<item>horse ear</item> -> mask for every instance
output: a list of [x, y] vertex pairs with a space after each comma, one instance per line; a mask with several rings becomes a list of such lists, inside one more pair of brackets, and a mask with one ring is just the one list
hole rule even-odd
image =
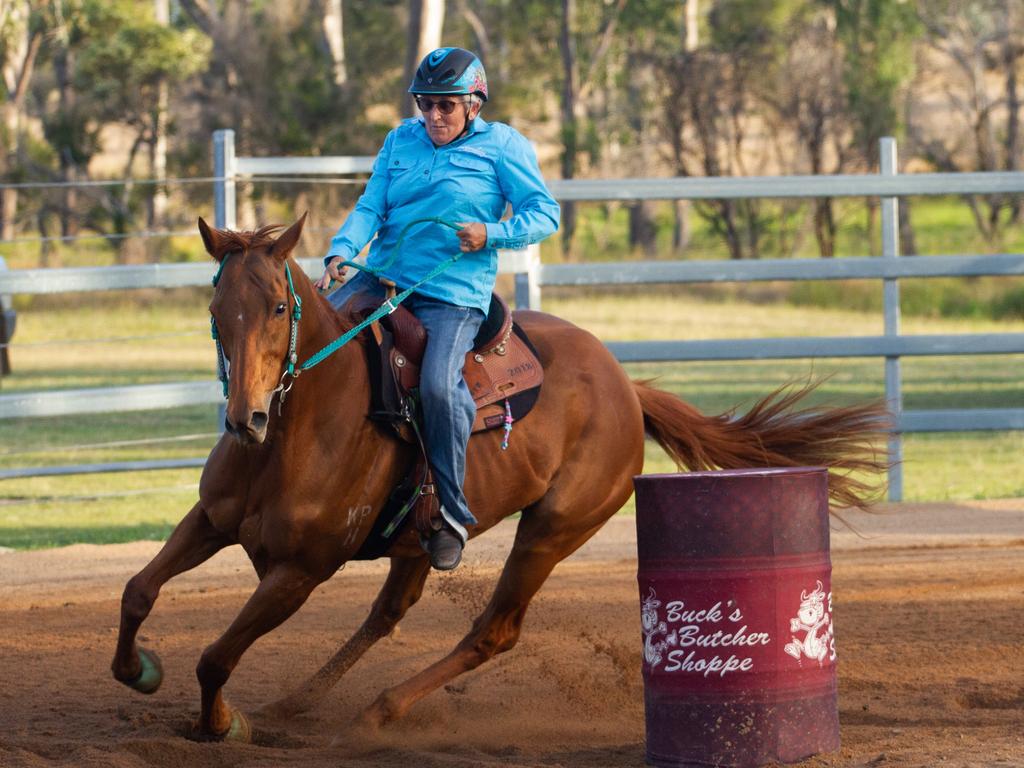
[[202, 217], [198, 217], [198, 228], [202, 238], [205, 248], [210, 255], [219, 260], [222, 256], [218, 256], [220, 236], [218, 230], [211, 228]]
[[308, 210], [302, 217], [288, 228], [275, 242], [271, 250], [272, 255], [279, 260], [284, 261], [295, 247], [299, 240], [306, 219], [308, 215]]

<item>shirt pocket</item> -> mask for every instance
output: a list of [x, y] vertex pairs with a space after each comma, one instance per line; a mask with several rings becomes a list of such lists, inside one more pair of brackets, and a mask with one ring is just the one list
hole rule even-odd
[[454, 151], [449, 156], [449, 173], [445, 174], [444, 184], [447, 192], [460, 202], [460, 206], [467, 211], [462, 215], [479, 217], [484, 220], [496, 220], [504, 206], [503, 198], [498, 182], [496, 168], [490, 160], [474, 153]]
[[453, 152], [450, 156], [450, 163], [455, 166], [459, 172], [470, 173], [476, 172], [481, 173], [485, 173], [493, 171], [493, 166], [490, 161], [473, 153], [463, 152]]
[[388, 170], [394, 174], [401, 174], [409, 170], [414, 167], [416, 163], [414, 158], [410, 155], [392, 153], [388, 163]]
[[390, 177], [387, 194], [387, 199], [390, 206], [400, 205], [406, 203], [417, 194], [415, 170], [419, 164], [416, 158], [410, 153], [392, 152], [387, 165]]

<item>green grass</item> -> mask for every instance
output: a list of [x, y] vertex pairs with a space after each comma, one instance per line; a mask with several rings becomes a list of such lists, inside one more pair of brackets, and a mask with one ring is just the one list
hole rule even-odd
[[[3, 392], [212, 379], [215, 363], [206, 310], [208, 289], [37, 299], [22, 304], [12, 356], [15, 375], [2, 379]], [[879, 312], [779, 303], [780, 287], [770, 284], [752, 287], [673, 287], [608, 291], [544, 290], [544, 309], [567, 318], [607, 340], [743, 338], [782, 336], [876, 335], [883, 331]], [[0, 546], [27, 548], [164, 537], [195, 501], [199, 469], [0, 480]], [[0, 468], [204, 456], [212, 446], [217, 426], [216, 406], [194, 406], [160, 411], [0, 421]], [[868, 358], [801, 361], [649, 364], [628, 366], [631, 375], [640, 378], [658, 377], [658, 383], [711, 414], [744, 407], [782, 383], [829, 377], [814, 395], [814, 402], [841, 404], [883, 395], [883, 361]], [[909, 435], [905, 441], [905, 498], [911, 502], [1024, 496], [1024, 432]], [[1024, 407], [1023, 355], [904, 359], [905, 408]], [[903, 333], [951, 333], [1024, 332], [1024, 318], [998, 320], [973, 317], [905, 316]], [[648, 446], [646, 472], [671, 472], [674, 468], [655, 445]], [[184, 437], [189, 439], [145, 445], [96, 446], [105, 442]], [[100, 337], [113, 341], [76, 343]]]
[[5, 481], [0, 499], [0, 545], [25, 549], [60, 546], [76, 543], [104, 544], [140, 540], [163, 540], [195, 502], [200, 470], [172, 470], [112, 475], [80, 475], [56, 478], [35, 478]]

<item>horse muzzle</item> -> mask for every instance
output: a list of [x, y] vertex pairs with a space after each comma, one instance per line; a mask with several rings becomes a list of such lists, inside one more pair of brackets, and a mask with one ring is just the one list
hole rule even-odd
[[233, 419], [230, 413], [225, 417], [224, 429], [243, 445], [261, 444], [265, 441], [269, 419], [269, 415], [267, 411], [252, 410], [247, 412], [242, 418]]

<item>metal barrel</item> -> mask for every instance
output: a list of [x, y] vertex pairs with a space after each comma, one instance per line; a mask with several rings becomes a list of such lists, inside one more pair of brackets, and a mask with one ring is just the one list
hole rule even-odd
[[744, 768], [775, 762], [791, 762], [839, 748], [835, 644], [831, 600], [827, 470], [818, 466], [637, 476], [635, 480], [638, 542], [638, 580], [641, 608], [647, 763], [657, 766], [726, 766]]

